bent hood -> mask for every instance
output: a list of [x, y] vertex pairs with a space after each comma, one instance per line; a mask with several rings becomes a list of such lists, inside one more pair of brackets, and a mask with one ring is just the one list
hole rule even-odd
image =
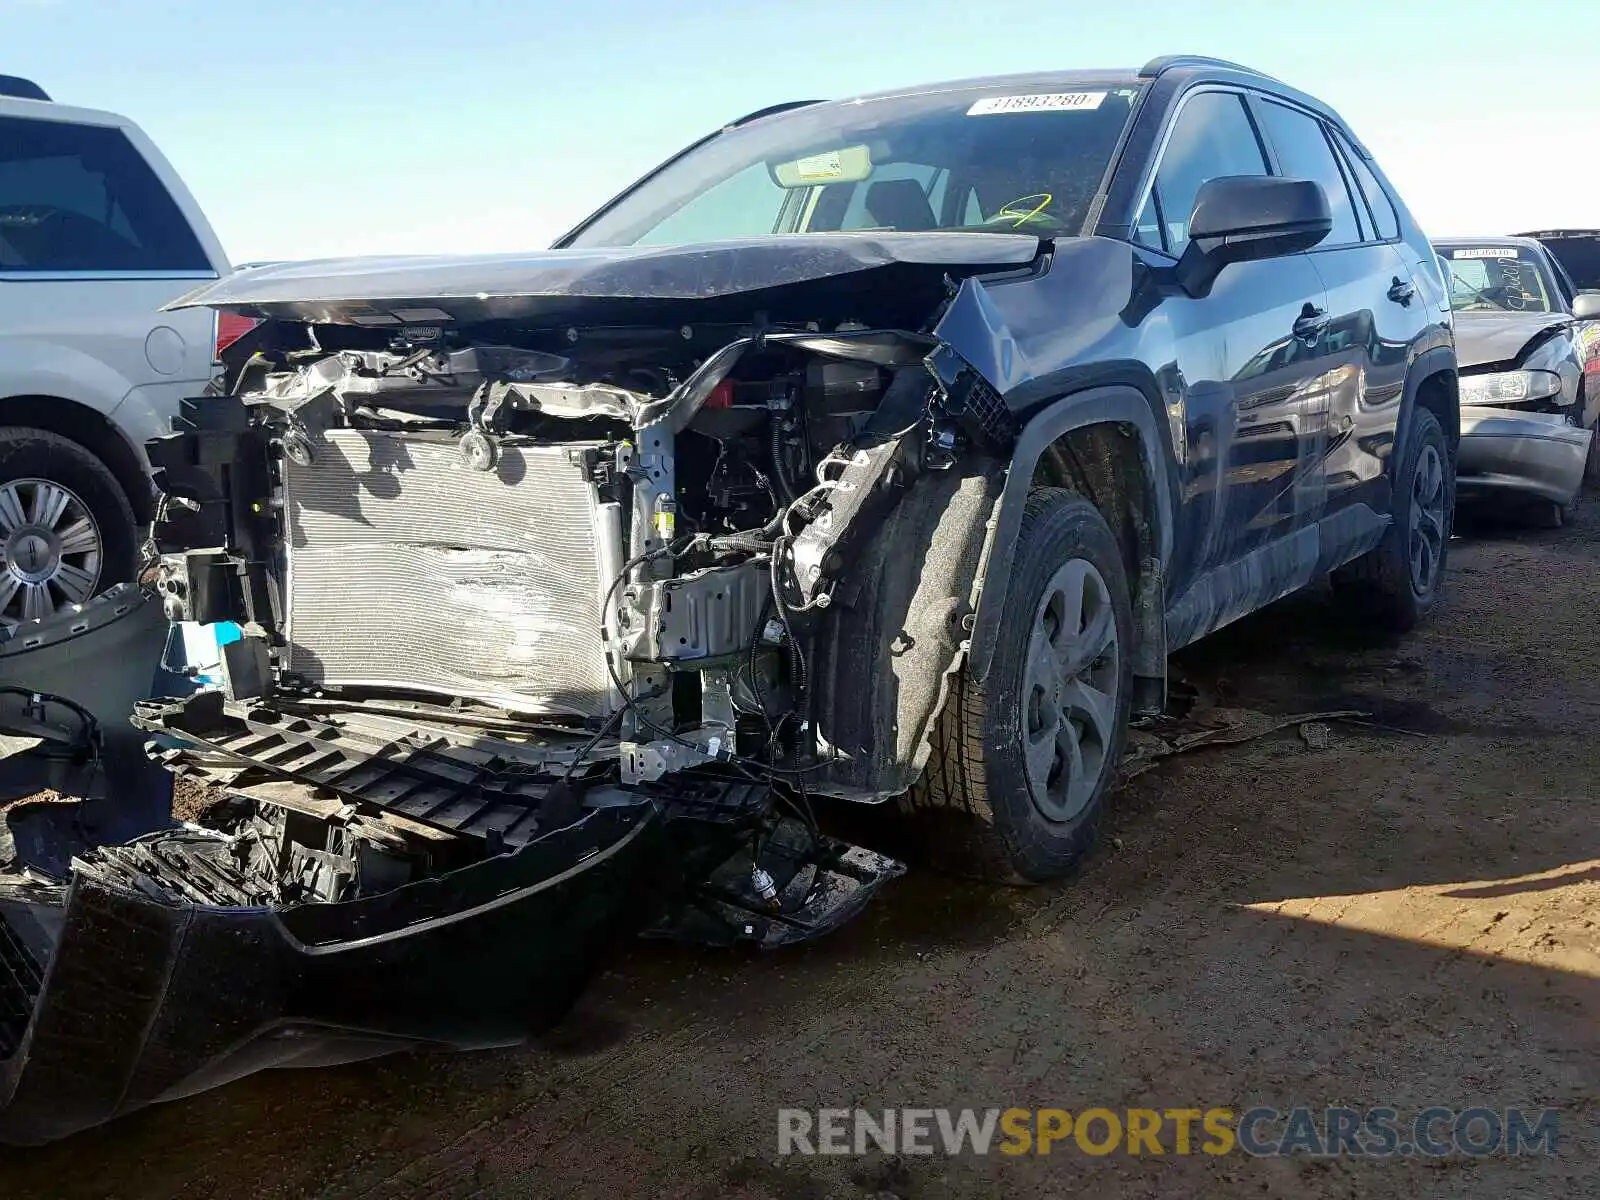
[[1565, 313], [1459, 312], [1455, 316], [1455, 336], [1459, 366], [1464, 369], [1490, 364], [1515, 362], [1529, 348], [1553, 332], [1570, 326], [1573, 320]]
[[936, 231], [784, 235], [684, 245], [559, 249], [520, 254], [346, 258], [272, 264], [238, 271], [171, 302], [169, 309], [205, 306], [254, 317], [375, 325], [415, 324], [528, 317], [558, 309], [568, 300], [659, 301], [709, 300], [906, 264], [953, 268], [998, 268], [1028, 263], [1039, 253], [1039, 239], [1026, 235]]

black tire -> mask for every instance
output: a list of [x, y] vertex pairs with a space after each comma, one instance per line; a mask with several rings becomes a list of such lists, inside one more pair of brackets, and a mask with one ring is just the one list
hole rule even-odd
[[[90, 594], [97, 594], [116, 584], [132, 580], [136, 570], [139, 536], [131, 503], [113, 474], [98, 458], [76, 442], [53, 433], [26, 427], [0, 427], [0, 489], [20, 480], [42, 480], [69, 491], [91, 518], [99, 539], [99, 553]], [[71, 598], [58, 589], [52, 593], [58, 606]], [[0, 574], [9, 577], [8, 568], [0, 561]], [[0, 530], [0, 545], [4, 544], [4, 532]]]
[[1580, 384], [1576, 410], [1577, 422], [1581, 428], [1586, 428], [1593, 431], [1586, 460], [1584, 477], [1580, 490], [1584, 487], [1600, 490], [1600, 416], [1593, 425], [1584, 426], [1583, 421], [1587, 407], [1586, 382]]
[[1572, 500], [1565, 505], [1554, 502], [1548, 502], [1545, 522], [1549, 528], [1560, 529], [1574, 522], [1581, 507], [1582, 487], [1575, 493]]
[[[1416, 408], [1401, 456], [1395, 491], [1395, 508], [1392, 524], [1377, 547], [1334, 572], [1332, 578], [1337, 597], [1389, 632], [1410, 631], [1432, 611], [1441, 590], [1453, 527], [1455, 500], [1454, 466], [1441, 425], [1431, 410]], [[1423, 584], [1413, 575], [1414, 518], [1425, 510], [1438, 518], [1437, 538], [1429, 539], [1431, 559]], [[1430, 463], [1439, 468], [1438, 513], [1432, 513], [1434, 496], [1427, 497], [1427, 506], [1418, 503], [1419, 468]]]
[[[1132, 689], [1132, 617], [1125, 569], [1116, 538], [1096, 507], [1065, 489], [1044, 488], [1030, 494], [1023, 517], [991, 671], [982, 685], [963, 673], [951, 691], [934, 736], [933, 753], [920, 781], [902, 801], [935, 864], [956, 872], [1008, 883], [1037, 884], [1066, 876], [1094, 845], [1125, 743]], [[1050, 628], [1046, 602], [1065, 595], [1061, 576], [1071, 577], [1086, 562], [1079, 598], [1110, 616], [1115, 642], [1075, 674], [1029, 651], [1036, 631]], [[1025, 748], [1030, 720], [1041, 730], [1046, 720], [1073, 739], [1081, 775], [1056, 758], [1062, 793], [1077, 796], [1070, 804], [1036, 796]], [[1064, 696], [1082, 683], [1090, 688], [1101, 723], [1071, 718]], [[1051, 700], [1038, 702], [1037, 676], [1046, 660], [1058, 684]], [[1048, 735], [1033, 742], [1060, 755], [1060, 739]], [[1105, 621], [1089, 614], [1078, 623], [1105, 631]], [[1060, 820], [1045, 816], [1051, 806], [1064, 815]]]

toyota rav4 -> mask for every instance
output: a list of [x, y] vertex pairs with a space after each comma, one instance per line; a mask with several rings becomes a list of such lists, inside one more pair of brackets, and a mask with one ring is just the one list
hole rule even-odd
[[825, 931], [856, 911], [901, 864], [819, 833], [813, 798], [901, 805], [956, 866], [1007, 881], [1058, 879], [1091, 847], [1133, 715], [1162, 711], [1169, 652], [1329, 574], [1341, 600], [1392, 630], [1410, 627], [1436, 603], [1449, 545], [1459, 410], [1449, 304], [1436, 255], [1358, 138], [1328, 106], [1242, 66], [1181, 56], [1131, 70], [1008, 77], [770, 109], [721, 128], [646, 175], [543, 254], [284, 264], [237, 273], [180, 301], [259, 322], [223, 393], [193, 399], [180, 430], [150, 447], [164, 494], [151, 553], [173, 619], [239, 622], [246, 636], [223, 647], [226, 688], [140, 706], [135, 716], [171, 767], [221, 783], [229, 796], [204, 821], [83, 854], [67, 882], [0, 893], [16, 968], [13, 1035], [6, 1137], [38, 1139], [277, 1062], [332, 1061], [411, 1044], [487, 1045], [515, 1039], [562, 1009], [605, 942], [625, 928], [774, 946]]

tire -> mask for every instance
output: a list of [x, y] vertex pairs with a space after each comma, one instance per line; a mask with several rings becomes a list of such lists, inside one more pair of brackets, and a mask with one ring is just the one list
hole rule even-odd
[[1581, 507], [1582, 487], [1575, 493], [1572, 500], [1565, 505], [1550, 501], [1546, 507], [1545, 525], [1552, 529], [1560, 529], [1574, 522]]
[[[948, 870], [1001, 882], [1035, 885], [1066, 876], [1093, 847], [1125, 743], [1132, 689], [1132, 620], [1126, 572], [1117, 541], [1099, 511], [1085, 499], [1061, 488], [1036, 489], [1027, 499], [989, 678], [981, 685], [964, 672], [954, 685], [936, 729], [930, 763], [901, 806], [918, 822], [929, 857]], [[1088, 639], [1059, 636], [1073, 625], [1070, 605], [1078, 596], [1079, 629]], [[1027, 748], [1036, 747], [1032, 769]]]
[[115, 584], [133, 579], [139, 535], [129, 500], [109, 468], [80, 444], [45, 430], [0, 426], [0, 624], [7, 626], [84, 601]]
[[1581, 422], [1587, 407], [1586, 382], [1580, 385], [1576, 411], [1579, 427], [1592, 430], [1592, 436], [1586, 460], [1583, 481], [1579, 487], [1600, 490], [1600, 417], [1593, 425], [1585, 426]]
[[[1420, 407], [1415, 410], [1400, 461], [1393, 520], [1380, 545], [1333, 573], [1332, 581], [1340, 601], [1348, 604], [1388, 632], [1407, 632], [1432, 612], [1442, 585], [1452, 531], [1455, 500], [1455, 475], [1445, 436], [1433, 412]], [[1414, 551], [1425, 561], [1414, 565]]]

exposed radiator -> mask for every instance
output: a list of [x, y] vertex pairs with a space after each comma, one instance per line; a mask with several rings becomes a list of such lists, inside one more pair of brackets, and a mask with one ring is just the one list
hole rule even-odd
[[284, 461], [289, 538], [286, 633], [289, 671], [315, 685], [396, 688], [465, 697], [526, 712], [600, 715], [612, 700], [599, 631], [602, 593], [599, 542], [602, 508], [567, 447], [503, 445], [494, 471], [474, 471], [463, 464], [454, 442], [415, 434], [331, 429], [317, 442], [310, 467]]

